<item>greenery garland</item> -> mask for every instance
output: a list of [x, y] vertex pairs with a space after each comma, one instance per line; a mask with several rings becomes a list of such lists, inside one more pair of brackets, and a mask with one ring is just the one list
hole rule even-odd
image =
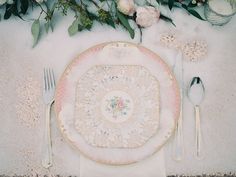
[[[31, 32], [34, 40], [33, 47], [38, 43], [39, 37], [42, 30], [43, 25], [47, 34], [49, 30], [53, 31], [55, 14], [59, 12], [61, 14], [65, 16], [68, 14], [68, 11], [72, 11], [74, 14], [74, 20], [68, 28], [68, 32], [70, 36], [74, 35], [78, 32], [85, 30], [89, 30], [92, 28], [94, 21], [96, 21], [102, 24], [106, 24], [114, 28], [118, 25], [123, 26], [129, 33], [131, 38], [134, 38], [135, 34], [134, 25], [136, 25], [140, 30], [141, 35], [143, 26], [142, 26], [137, 23], [137, 11], [131, 14], [126, 13], [127, 7], [128, 9], [130, 4], [135, 3], [135, 6], [151, 7], [158, 11], [159, 10], [159, 18], [175, 25], [171, 18], [160, 12], [159, 8], [163, 5], [168, 7], [170, 10], [174, 7], [185, 9], [188, 13], [202, 20], [204, 20], [198, 13], [194, 8], [200, 5], [205, 5], [205, 0], [190, 0], [192, 1], [184, 0], [47, 0], [0, 0], [0, 20], [2, 15], [5, 21], [13, 16], [16, 16], [25, 21], [27, 21], [24, 17], [31, 12], [36, 8], [40, 8], [40, 11], [38, 15], [38, 18], [34, 19], [31, 28]], [[120, 3], [123, 3], [123, 10]]]

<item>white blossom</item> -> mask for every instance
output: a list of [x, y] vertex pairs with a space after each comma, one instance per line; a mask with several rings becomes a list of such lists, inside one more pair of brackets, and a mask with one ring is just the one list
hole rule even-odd
[[146, 7], [139, 7], [136, 9], [137, 17], [136, 19], [136, 23], [142, 27], [148, 27], [152, 25], [159, 20], [160, 15], [160, 11], [157, 9], [153, 7], [149, 6], [144, 6]]
[[12, 4], [13, 2], [13, 0], [0, 0], [0, 6], [6, 3], [8, 4]]
[[127, 15], [132, 16], [135, 11], [135, 5], [133, 0], [118, 0], [117, 5], [118, 10], [123, 13]]

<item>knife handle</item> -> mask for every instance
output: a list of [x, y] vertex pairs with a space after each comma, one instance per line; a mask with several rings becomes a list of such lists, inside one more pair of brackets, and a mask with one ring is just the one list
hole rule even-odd
[[180, 116], [177, 123], [176, 131], [174, 139], [174, 145], [172, 151], [172, 155], [173, 159], [177, 161], [181, 161], [184, 155], [184, 149], [183, 136], [182, 119], [182, 110], [181, 108], [180, 115]]

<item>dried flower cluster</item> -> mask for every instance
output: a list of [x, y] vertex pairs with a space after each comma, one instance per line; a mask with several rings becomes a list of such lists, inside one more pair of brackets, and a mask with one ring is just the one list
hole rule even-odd
[[170, 33], [166, 33], [161, 35], [160, 42], [166, 46], [170, 48], [174, 48], [182, 51], [185, 59], [191, 61], [197, 61], [203, 58], [207, 53], [207, 44], [205, 41], [199, 40], [195, 40], [187, 42], [182, 42], [178, 40], [177, 40], [175, 35]]

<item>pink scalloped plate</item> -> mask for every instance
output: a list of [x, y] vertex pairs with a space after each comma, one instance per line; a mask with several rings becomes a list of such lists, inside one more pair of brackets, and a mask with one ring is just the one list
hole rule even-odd
[[[143, 46], [125, 42], [113, 42], [107, 43], [100, 44], [86, 50], [73, 60], [67, 67], [61, 77], [57, 86], [55, 97], [55, 110], [57, 117], [58, 125], [65, 139], [77, 150], [84, 155], [93, 160], [102, 163], [116, 165], [128, 164], [140, 161], [145, 158], [149, 157], [163, 147], [164, 144], [169, 140], [175, 129], [180, 110], [180, 97], [178, 85], [174, 76], [167, 64], [156, 54]], [[75, 124], [75, 115], [74, 117], [75, 107], [76, 87], [78, 79], [89, 69], [96, 65], [139, 65], [148, 69], [155, 78], [159, 81], [160, 93], [160, 121], [158, 131], [143, 145], [136, 148], [119, 148], [97, 147], [88, 144], [76, 129]]]

